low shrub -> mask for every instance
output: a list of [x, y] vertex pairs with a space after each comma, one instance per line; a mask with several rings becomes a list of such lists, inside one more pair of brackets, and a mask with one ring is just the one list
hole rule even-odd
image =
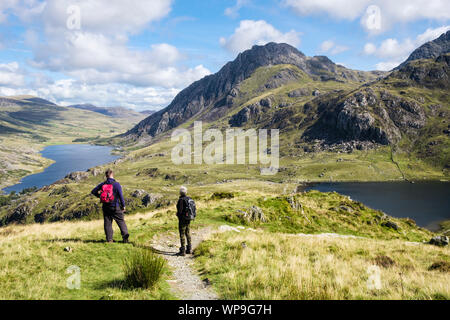
[[124, 259], [125, 283], [129, 286], [135, 288], [141, 288], [148, 289], [154, 287], [161, 277], [163, 273], [165, 265], [165, 260], [151, 251], [143, 249], [139, 249], [130, 254], [129, 256]]

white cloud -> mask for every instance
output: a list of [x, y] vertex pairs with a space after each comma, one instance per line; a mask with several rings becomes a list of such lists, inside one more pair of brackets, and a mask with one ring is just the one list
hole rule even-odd
[[[149, 47], [137, 49], [129, 46], [128, 35], [139, 32], [151, 23], [164, 17], [170, 12], [172, 0], [154, 0], [151, 5], [142, 0], [99, 0], [95, 1], [79, 0], [75, 2], [67, 0], [47, 0], [41, 14], [37, 18], [30, 29], [25, 32], [25, 44], [33, 50], [33, 57], [30, 61], [30, 65], [36, 68], [60, 73], [88, 84], [121, 83], [139, 86], [155, 86], [167, 88], [182, 88], [210, 73], [210, 71], [201, 65], [189, 67], [184, 64], [186, 57], [175, 47], [166, 43], [149, 45]], [[67, 8], [74, 3], [80, 8], [81, 30], [70, 30], [66, 24], [68, 17]], [[18, 8], [22, 2], [39, 7], [43, 4], [35, 0], [9, 0], [9, 7]]]
[[12, 63], [0, 64], [0, 86], [9, 86], [16, 87], [21, 86], [25, 84], [25, 76], [22, 70], [20, 70], [19, 65], [17, 62], [10, 62]]
[[[78, 32], [67, 32], [51, 39], [46, 43], [35, 48], [34, 52], [33, 67], [64, 73], [89, 84], [114, 82], [125, 83], [140, 86], [183, 87], [209, 74], [209, 70], [200, 65], [193, 68], [181, 67], [177, 65], [185, 58], [177, 48], [168, 44], [156, 44], [146, 49], [132, 50], [127, 47], [127, 42], [123, 39], [112, 39], [101, 34]], [[47, 55], [50, 51], [53, 55]]]
[[234, 34], [227, 38], [222, 37], [220, 40], [220, 44], [229, 51], [234, 53], [238, 53], [251, 48], [254, 45], [264, 45], [270, 42], [287, 43], [297, 47], [300, 43], [300, 33], [293, 30], [286, 33], [283, 33], [275, 28], [264, 20], [255, 21], [253, 20], [242, 20], [238, 28], [236, 28]]
[[438, 28], [432, 29], [433, 28], [428, 28], [424, 33], [417, 36], [416, 42], [419, 46], [425, 43], [433, 40], [436, 39], [444, 33], [446, 33], [449, 29], [450, 31], [450, 26], [443, 26]]
[[[0, 95], [27, 94], [36, 95], [60, 103], [77, 103], [88, 102], [103, 106], [120, 105], [142, 108], [159, 108], [167, 105], [182, 88], [210, 73], [203, 65], [192, 66], [188, 65], [187, 57], [177, 48], [167, 43], [149, 44], [148, 47], [136, 48], [129, 45], [129, 36], [141, 32], [154, 22], [166, 17], [170, 11], [173, 0], [152, 0], [151, 6], [147, 1], [135, 0], [76, 0], [0, 0], [0, 23], [6, 20], [9, 15], [15, 15], [23, 21], [23, 26], [28, 28], [24, 35], [24, 44], [32, 50], [33, 56], [28, 62], [30, 66], [42, 71], [25, 74], [18, 65], [12, 65], [20, 71], [11, 72], [8, 66], [0, 65]], [[77, 30], [67, 29], [67, 7], [74, 4], [80, 7], [81, 28]], [[59, 80], [54, 81], [50, 72], [55, 72]]]
[[47, 4], [44, 12], [44, 22], [47, 28], [52, 29], [66, 28], [68, 16], [67, 10], [69, 6], [74, 5], [80, 7], [81, 30], [88, 32], [93, 32], [112, 35], [120, 33], [136, 33], [147, 27], [149, 23], [160, 20], [169, 14], [173, 0], [152, 0], [150, 5], [148, 1], [136, 0], [98, 0], [94, 1], [88, 0], [79, 0], [75, 2], [72, 0], [47, 0]]
[[363, 27], [370, 32], [374, 31], [367, 24], [370, 20], [366, 10], [371, 6], [375, 6], [380, 9], [381, 24], [379, 32], [386, 30], [396, 23], [401, 22], [410, 22], [422, 19], [428, 19], [442, 21], [450, 19], [450, 1], [446, 0], [345, 0], [284, 0], [283, 4], [288, 7], [292, 8], [295, 12], [301, 15], [322, 14], [326, 14], [337, 19], [354, 20], [360, 17]]
[[41, 14], [44, 9], [46, 5], [45, 1], [43, 2], [39, 0], [2, 0], [0, 3], [0, 23], [7, 22], [9, 13], [11, 13], [18, 17], [21, 21], [31, 22], [34, 16]]
[[381, 62], [377, 64], [376, 65], [376, 70], [383, 71], [389, 71], [393, 69], [398, 66], [398, 65], [402, 63], [399, 61], [389, 61], [385, 62]]
[[424, 33], [419, 35], [414, 39], [407, 38], [402, 41], [392, 38], [385, 39], [378, 48], [372, 43], [367, 43], [364, 47], [363, 52], [367, 55], [374, 55], [380, 58], [389, 60], [377, 63], [377, 70], [391, 70], [406, 60], [415, 49], [427, 42], [435, 39], [450, 29], [450, 26], [443, 26], [435, 29], [428, 28]]
[[335, 55], [346, 51], [350, 49], [346, 46], [336, 44], [335, 42], [331, 40], [327, 40], [322, 43], [320, 48], [323, 53], [331, 53], [329, 54]]
[[232, 7], [229, 7], [225, 9], [224, 13], [225, 15], [230, 17], [235, 18], [237, 17], [240, 9], [244, 6], [250, 3], [250, 0], [236, 0], [236, 4]]
[[375, 53], [377, 49], [375, 45], [372, 43], [367, 43], [364, 47], [364, 53], [368, 55], [371, 55]]
[[33, 75], [37, 78], [26, 84], [19, 82], [17, 87], [12, 87], [10, 82], [3, 84], [2, 79], [2, 65], [0, 65], [0, 96], [23, 95], [32, 95], [47, 99], [60, 105], [69, 105], [81, 103], [91, 103], [98, 106], [123, 106], [133, 108], [139, 110], [152, 109], [156, 110], [168, 105], [175, 96], [181, 90], [174, 88], [135, 87], [130, 85], [117, 83], [88, 85], [77, 80], [73, 79], [64, 79], [56, 81], [39, 79], [44, 75]]

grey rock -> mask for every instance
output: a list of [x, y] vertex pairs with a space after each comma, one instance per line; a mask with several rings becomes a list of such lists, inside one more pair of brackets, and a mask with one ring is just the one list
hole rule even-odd
[[87, 172], [73, 172], [69, 174], [64, 178], [72, 181], [79, 182], [84, 180], [88, 178], [89, 177], [89, 173]]
[[244, 108], [230, 119], [229, 124], [233, 127], [240, 127], [252, 120], [252, 121], [257, 120], [259, 116], [261, 113], [261, 109], [260, 105], [256, 104], [252, 104]]
[[292, 91], [288, 93], [288, 96], [291, 98], [295, 98], [307, 96], [311, 95], [311, 93], [308, 89], [304, 88], [300, 88]]
[[437, 236], [432, 238], [429, 242], [430, 244], [438, 246], [448, 246], [449, 244], [449, 237], [441, 235], [442, 236]]
[[143, 197], [143, 196], [147, 194], [145, 190], [139, 189], [137, 190], [136, 190], [132, 193], [132, 197], [137, 198]]
[[163, 197], [161, 196], [163, 195], [155, 194], [146, 194], [142, 200], [142, 204], [146, 207], [147, 207], [154, 204]]
[[386, 221], [380, 224], [383, 226], [391, 229], [398, 230], [399, 230], [399, 228], [397, 224], [391, 221]]
[[[141, 122], [122, 137], [133, 140], [143, 137], [150, 139], [160, 134], [176, 127], [207, 109], [212, 110], [203, 116], [210, 121], [216, 120], [225, 115], [221, 109], [228, 109], [229, 97], [232, 89], [238, 87], [240, 83], [251, 76], [259, 67], [286, 64], [295, 66], [307, 74], [315, 77], [319, 77], [324, 74], [340, 74], [347, 71], [339, 67], [326, 57], [321, 56], [313, 57], [308, 57], [290, 45], [286, 44], [269, 43], [263, 46], [255, 46], [251, 49], [239, 54], [235, 60], [226, 64], [218, 73], [207, 76], [200, 80], [195, 82], [179, 93], [168, 107], [150, 116]], [[286, 71], [279, 76], [283, 79], [292, 71]]]

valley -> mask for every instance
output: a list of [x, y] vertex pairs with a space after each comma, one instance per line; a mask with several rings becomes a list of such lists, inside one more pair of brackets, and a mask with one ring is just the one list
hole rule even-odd
[[[121, 265], [125, 253], [154, 249], [160, 239], [176, 239], [177, 221], [174, 213], [179, 187], [184, 184], [198, 205], [198, 218], [192, 226], [197, 238], [207, 229], [208, 233], [195, 251], [191, 266], [205, 285], [223, 299], [450, 299], [449, 245], [430, 245], [430, 239], [450, 233], [448, 221], [439, 221], [441, 229], [431, 231], [408, 215], [391, 216], [360, 201], [330, 190], [323, 192], [310, 189], [311, 183], [359, 182], [402, 182], [414, 188], [433, 180], [442, 191], [449, 180], [450, 156], [450, 53], [445, 48], [450, 36], [449, 31], [433, 43], [433, 54], [421, 55], [419, 50], [403, 65], [389, 72], [368, 72], [347, 69], [323, 56], [308, 57], [290, 45], [271, 43], [245, 51], [215, 74], [204, 77], [179, 93], [168, 107], [143, 117], [138, 123], [105, 115], [105, 110], [86, 105], [66, 108], [29, 97], [2, 99], [8, 108], [0, 107], [3, 170], [2, 185], [12, 184], [25, 175], [50, 165], [36, 154], [38, 150], [50, 144], [91, 143], [120, 147], [122, 158], [79, 172], [74, 172], [53, 183], [22, 195], [0, 196], [0, 254], [5, 257], [0, 263], [0, 299], [176, 299], [181, 297], [168, 284], [179, 281], [170, 266], [165, 265], [163, 277], [153, 289], [136, 289], [125, 286]], [[190, 148], [186, 156], [192, 160], [181, 165], [174, 162], [173, 151], [178, 142], [171, 137], [178, 128], [195, 135], [195, 123], [200, 121], [204, 130], [241, 129], [242, 136], [250, 130], [279, 129], [279, 166], [275, 175], [262, 175], [264, 164], [249, 164], [249, 158], [260, 150], [249, 145], [232, 150], [231, 156], [247, 160], [243, 164], [197, 163]], [[110, 167], [123, 188], [132, 240], [130, 244], [104, 243], [101, 206], [90, 194], [91, 189], [104, 179], [103, 174]], [[86, 279], [80, 291], [65, 290], [66, 267], [79, 265]], [[203, 139], [197, 147], [224, 155], [225, 145]], [[367, 285], [374, 267], [382, 279], [380, 289]], [[178, 244], [165, 241], [163, 247], [176, 253]], [[23, 289], [17, 285], [19, 281], [28, 283]], [[266, 154], [272, 154], [271, 148], [264, 145]], [[373, 190], [382, 195], [385, 188]]]
[[[0, 190], [9, 185], [15, 184], [22, 178], [28, 175], [39, 172], [50, 165], [52, 161], [41, 156], [40, 152], [45, 146], [93, 142], [95, 139], [109, 137], [122, 133], [134, 125], [138, 120], [134, 114], [132, 119], [124, 118], [114, 118], [91, 111], [58, 106], [46, 100], [28, 96], [6, 97], [0, 98]], [[146, 117], [142, 114], [140, 119]]]

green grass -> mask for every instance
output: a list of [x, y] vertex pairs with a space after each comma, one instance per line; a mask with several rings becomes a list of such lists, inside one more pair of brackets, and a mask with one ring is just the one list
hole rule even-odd
[[[327, 237], [315, 237], [293, 236], [277, 233], [241, 231], [214, 235], [210, 240], [203, 242], [195, 252], [197, 267], [204, 277], [208, 277], [219, 294], [221, 299], [244, 300], [276, 299], [291, 300], [357, 300], [400, 299], [411, 300], [450, 299], [450, 279], [448, 273], [428, 270], [435, 261], [450, 261], [448, 250], [427, 245], [412, 245], [396, 240], [350, 239]], [[379, 271], [381, 288], [372, 289], [367, 285], [373, 266]], [[376, 264], [385, 255], [395, 263], [387, 268]]]
[[[429, 263], [448, 260], [448, 253], [445, 248], [431, 249], [427, 246], [411, 245], [415, 252], [408, 249], [405, 241], [428, 241], [432, 233], [417, 227], [408, 220], [390, 218], [401, 227], [396, 231], [382, 227], [376, 216], [381, 214], [343, 196], [332, 193], [323, 194], [315, 191], [293, 195], [285, 194], [286, 188], [290, 194], [297, 184], [282, 184], [258, 181], [241, 180], [217, 185], [201, 185], [190, 188], [190, 194], [197, 202], [198, 214], [193, 226], [193, 233], [206, 229], [216, 229], [221, 225], [242, 226], [257, 229], [258, 239], [247, 238], [247, 233], [215, 236], [203, 244], [196, 252], [198, 259], [197, 265], [203, 276], [211, 279], [221, 297], [241, 299], [266, 298], [270, 299], [331, 298], [399, 298], [397, 287], [393, 292], [374, 296], [348, 289], [320, 292], [314, 290], [333, 281], [326, 272], [316, 279], [316, 287], [305, 287], [303, 291], [294, 288], [292, 280], [302, 276], [300, 270], [290, 269], [297, 257], [297, 250], [302, 250], [301, 256], [322, 260], [327, 257], [326, 252], [333, 252], [339, 262], [339, 268], [358, 273], [377, 255], [386, 254], [406, 266], [408, 261], [414, 264], [418, 281], [409, 276], [411, 292], [425, 279], [429, 283], [414, 294], [408, 293], [407, 298], [428, 298], [438, 292], [436, 288], [444, 275], [434, 272], [422, 276], [422, 269]], [[153, 237], [178, 230], [174, 202], [168, 208], [150, 209], [140, 209], [144, 214], [127, 215], [126, 219], [130, 231], [132, 244], [115, 243], [111, 244], [103, 243], [104, 233], [101, 220], [64, 222], [26, 225], [13, 225], [0, 229], [0, 299], [174, 299], [166, 280], [171, 278], [171, 270], [164, 266], [162, 277], [152, 289], [138, 289], [128, 284], [123, 266], [124, 259], [129, 256], [142, 257], [143, 252], [151, 253], [150, 248]], [[299, 234], [337, 233], [365, 237], [348, 249], [345, 241], [338, 240], [325, 243], [304, 242]], [[260, 207], [268, 219], [266, 223], [257, 222], [249, 223], [242, 220], [229, 220], [239, 210], [245, 210], [254, 205]], [[81, 290], [66, 289], [67, 270], [71, 266], [78, 266], [81, 271]], [[257, 259], [258, 268], [251, 260], [240, 261], [243, 241], [256, 253], [244, 258], [256, 257], [259, 251], [263, 260]], [[293, 209], [288, 200], [292, 196], [304, 211]], [[254, 280], [261, 273], [269, 273], [273, 269], [273, 278]], [[353, 212], [331, 209], [343, 205], [352, 208]], [[286, 275], [278, 272], [286, 262], [289, 267]], [[120, 234], [115, 226], [115, 241], [120, 241]], [[440, 292], [446, 298], [449, 293], [443, 289]], [[395, 253], [397, 249], [408, 250], [403, 253]], [[235, 275], [235, 280], [228, 279], [230, 273]], [[369, 261], [359, 267], [361, 259]], [[70, 253], [63, 250], [67, 247], [73, 248]], [[315, 264], [307, 265], [310, 270]]]
[[165, 268], [165, 260], [161, 257], [149, 250], [141, 249], [130, 254], [124, 259], [125, 283], [132, 288], [142, 288], [146, 289], [153, 288], [160, 280]]

